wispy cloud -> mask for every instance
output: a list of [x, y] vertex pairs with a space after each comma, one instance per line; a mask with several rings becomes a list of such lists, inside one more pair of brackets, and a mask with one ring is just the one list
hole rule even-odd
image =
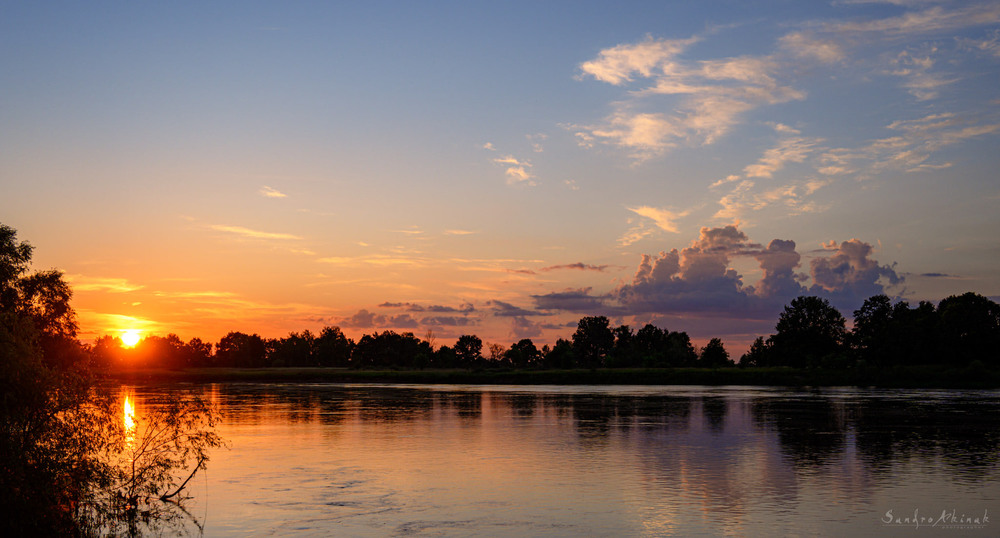
[[260, 239], [293, 240], [301, 240], [302, 237], [291, 234], [260, 231], [238, 226], [220, 225], [211, 225], [210, 228], [217, 231], [234, 234], [249, 238]]
[[269, 198], [283, 198], [287, 197], [287, 195], [269, 186], [264, 185], [258, 192], [262, 195]]
[[103, 277], [94, 277], [77, 274], [66, 275], [67, 280], [75, 291], [100, 291], [114, 293], [125, 293], [143, 289], [146, 286], [132, 283], [123, 278]]
[[[580, 64], [582, 74], [616, 86], [630, 84], [635, 78], [642, 81], [642, 86], [629, 92], [626, 99], [613, 104], [614, 112], [601, 124], [578, 127], [576, 136], [591, 143], [598, 140], [629, 150], [632, 157], [641, 160], [655, 156], [681, 143], [711, 144], [731, 130], [745, 113], [760, 106], [804, 99], [805, 93], [779, 82], [777, 78], [783, 67], [773, 56], [747, 56], [697, 61], [685, 61], [681, 56], [689, 46], [699, 41], [698, 37], [676, 40], [647, 38], [636, 44], [620, 45], [600, 52], [596, 59]], [[663, 97], [673, 97], [664, 108]]]

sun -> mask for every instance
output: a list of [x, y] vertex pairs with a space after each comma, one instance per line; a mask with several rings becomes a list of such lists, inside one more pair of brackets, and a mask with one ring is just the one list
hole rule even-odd
[[132, 329], [128, 330], [125, 330], [121, 337], [122, 342], [128, 347], [133, 347], [139, 342], [141, 338], [141, 333], [137, 330]]

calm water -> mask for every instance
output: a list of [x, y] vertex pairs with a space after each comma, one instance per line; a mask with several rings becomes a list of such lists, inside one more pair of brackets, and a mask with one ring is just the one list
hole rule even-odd
[[[181, 390], [201, 393], [219, 404], [227, 419], [220, 430], [232, 448], [214, 452], [207, 473], [198, 476], [190, 511], [204, 522], [207, 536], [321, 535], [354, 536], [484, 536], [795, 535], [1000, 536], [1000, 391], [890, 391], [843, 389], [800, 391], [754, 387], [382, 386], [221, 384], [183, 388], [136, 387], [139, 413], [145, 397]], [[913, 524], [914, 511], [926, 521]]]

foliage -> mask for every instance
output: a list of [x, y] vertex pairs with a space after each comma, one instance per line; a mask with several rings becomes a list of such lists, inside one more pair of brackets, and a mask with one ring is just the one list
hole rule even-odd
[[[14, 230], [0, 224], [0, 412], [0, 501], [7, 516], [2, 523], [7, 534], [17, 536], [78, 535], [115, 532], [123, 521], [122, 530], [135, 534], [140, 519], [155, 523], [164, 512], [139, 506], [152, 506], [146, 499], [161, 491], [160, 503], [172, 500], [183, 512], [178, 496], [185, 485], [175, 482], [175, 474], [196, 460], [195, 469], [204, 467], [208, 449], [222, 442], [211, 430], [214, 415], [202, 404], [172, 402], [149, 416], [156, 417], [150, 444], [140, 451], [141, 456], [122, 462], [129, 436], [112, 418], [113, 400], [106, 385], [98, 384], [87, 361], [89, 356], [76, 339], [75, 315], [70, 305], [71, 291], [58, 271], [29, 273], [32, 249], [26, 242], [17, 243]], [[115, 350], [107, 341], [99, 346], [101, 353]], [[177, 346], [179, 338], [160, 339], [168, 346]]]
[[590, 368], [601, 366], [614, 347], [615, 343], [615, 333], [610, 329], [608, 317], [602, 316], [589, 316], [580, 319], [576, 330], [572, 336], [574, 354], [580, 366]]
[[699, 367], [714, 368], [731, 366], [732, 362], [729, 359], [729, 353], [725, 349], [721, 339], [717, 338], [713, 338], [702, 349], [698, 362]]

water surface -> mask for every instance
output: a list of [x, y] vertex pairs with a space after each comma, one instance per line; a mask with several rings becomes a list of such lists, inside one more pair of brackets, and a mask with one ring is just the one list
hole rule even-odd
[[214, 453], [207, 471], [192, 484], [191, 512], [204, 523], [206, 536], [328, 535], [347, 536], [481, 536], [800, 535], [995, 536], [1000, 528], [1000, 472], [1000, 391], [934, 391], [827, 389], [809, 391], [756, 387], [432, 386], [393, 385], [219, 384], [187, 387], [136, 387], [137, 401], [180, 391], [198, 392], [218, 403], [226, 417], [220, 432], [232, 446]]

